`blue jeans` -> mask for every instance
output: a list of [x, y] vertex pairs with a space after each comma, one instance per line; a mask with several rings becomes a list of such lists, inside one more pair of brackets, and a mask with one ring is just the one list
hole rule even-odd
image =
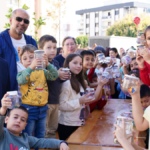
[[29, 114], [27, 122], [27, 125], [24, 131], [22, 132], [26, 132], [29, 136], [32, 136], [34, 133], [34, 137], [40, 138], [44, 138], [45, 137], [46, 125], [46, 120], [48, 107], [47, 105], [39, 107], [40, 106], [34, 106], [22, 104], [22, 107], [23, 105], [26, 109], [27, 108]]

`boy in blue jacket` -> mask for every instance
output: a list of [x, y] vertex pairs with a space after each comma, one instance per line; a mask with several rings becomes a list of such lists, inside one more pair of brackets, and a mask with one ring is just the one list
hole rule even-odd
[[[4, 150], [30, 150], [30, 148], [44, 148], [59, 149], [60, 147], [60, 150], [69, 150], [69, 147], [68, 147], [66, 142], [64, 141], [54, 139], [50, 139], [40, 138], [40, 139], [30, 136], [29, 137], [26, 133], [22, 133], [22, 130], [24, 130], [27, 124], [28, 114], [28, 112], [25, 107], [21, 106], [13, 109], [8, 112], [7, 116], [5, 116], [7, 110], [8, 109], [6, 108], [11, 106], [11, 99], [7, 98], [8, 94], [5, 94], [1, 102], [2, 102], [2, 106], [0, 109], [0, 149], [2, 150], [6, 149]], [[4, 120], [7, 125], [7, 128], [3, 128]]]

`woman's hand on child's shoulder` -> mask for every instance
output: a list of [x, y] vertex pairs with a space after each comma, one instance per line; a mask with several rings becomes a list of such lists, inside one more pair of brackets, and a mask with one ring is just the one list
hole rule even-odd
[[60, 146], [60, 150], [70, 150], [70, 149], [66, 143], [61, 143]]

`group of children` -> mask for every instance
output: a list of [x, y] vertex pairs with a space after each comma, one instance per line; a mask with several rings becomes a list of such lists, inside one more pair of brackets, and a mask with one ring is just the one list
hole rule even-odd
[[[43, 60], [34, 57], [34, 53], [37, 48], [30, 44], [28, 44], [22, 47], [19, 53], [20, 62], [17, 62], [18, 73], [16, 77], [18, 82], [18, 92], [22, 103], [20, 107], [7, 111], [7, 107], [11, 106], [11, 100], [7, 98], [8, 94], [4, 96], [1, 102], [2, 106], [0, 110], [0, 148], [3, 149], [15, 148], [15, 147], [24, 149], [37, 148], [60, 148], [62, 150], [67, 150], [69, 149], [65, 141], [79, 126], [83, 126], [86, 122], [86, 119], [90, 116], [90, 112], [96, 108], [101, 109], [105, 106], [108, 98], [121, 98], [123, 99], [132, 97], [133, 111], [133, 115], [136, 127], [140, 132], [149, 128], [150, 94], [150, 90], [148, 86], [150, 85], [149, 71], [150, 65], [150, 56], [148, 48], [145, 47], [143, 54], [137, 52], [132, 54], [132, 59], [129, 65], [122, 64], [120, 59], [123, 55], [119, 55], [116, 48], [110, 48], [109, 51], [110, 62], [107, 64], [101, 64], [98, 60], [97, 55], [102, 53], [106, 56], [106, 51], [102, 46], [98, 46], [93, 50], [83, 50], [78, 53], [76, 50], [76, 40], [72, 37], [66, 37], [63, 41], [63, 50], [62, 54], [56, 56], [57, 52], [57, 41], [53, 36], [45, 35], [39, 39], [39, 49], [44, 50]], [[145, 85], [141, 85], [142, 83], [137, 83], [137, 89], [133, 94], [127, 95], [121, 91], [121, 86], [122, 80], [125, 74], [129, 74], [141, 78], [141, 80]], [[108, 80], [102, 77], [98, 78], [96, 73], [100, 71], [105, 72], [106, 68], [115, 64], [120, 69], [121, 77], [116, 79], [112, 78]], [[117, 129], [114, 134], [125, 149], [134, 147], [121, 138], [126, 139], [121, 133], [122, 129], [116, 125]], [[145, 31], [145, 37], [148, 47], [150, 47], [149, 36], [150, 38], [150, 26]], [[94, 88], [95, 92], [91, 97], [91, 93], [85, 94], [86, 88]], [[44, 69], [42, 70], [35, 69], [43, 64], [44, 62]], [[66, 68], [70, 69], [70, 72], [64, 72], [61, 68]], [[56, 140], [56, 129], [58, 133], [60, 140]], [[8, 129], [3, 128], [4, 119]], [[146, 109], [144, 114], [142, 107]], [[5, 145], [7, 141], [9, 141], [9, 145]]]

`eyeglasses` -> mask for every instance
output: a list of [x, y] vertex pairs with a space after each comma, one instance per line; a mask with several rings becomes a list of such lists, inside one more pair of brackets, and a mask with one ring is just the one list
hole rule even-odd
[[69, 46], [75, 46], [75, 44], [71, 43], [73, 44], [66, 44], [67, 48]]
[[21, 20], [23, 20], [25, 24], [29, 24], [29, 20], [28, 19], [24, 19], [20, 17], [16, 17], [16, 21], [21, 22], [23, 21]]

